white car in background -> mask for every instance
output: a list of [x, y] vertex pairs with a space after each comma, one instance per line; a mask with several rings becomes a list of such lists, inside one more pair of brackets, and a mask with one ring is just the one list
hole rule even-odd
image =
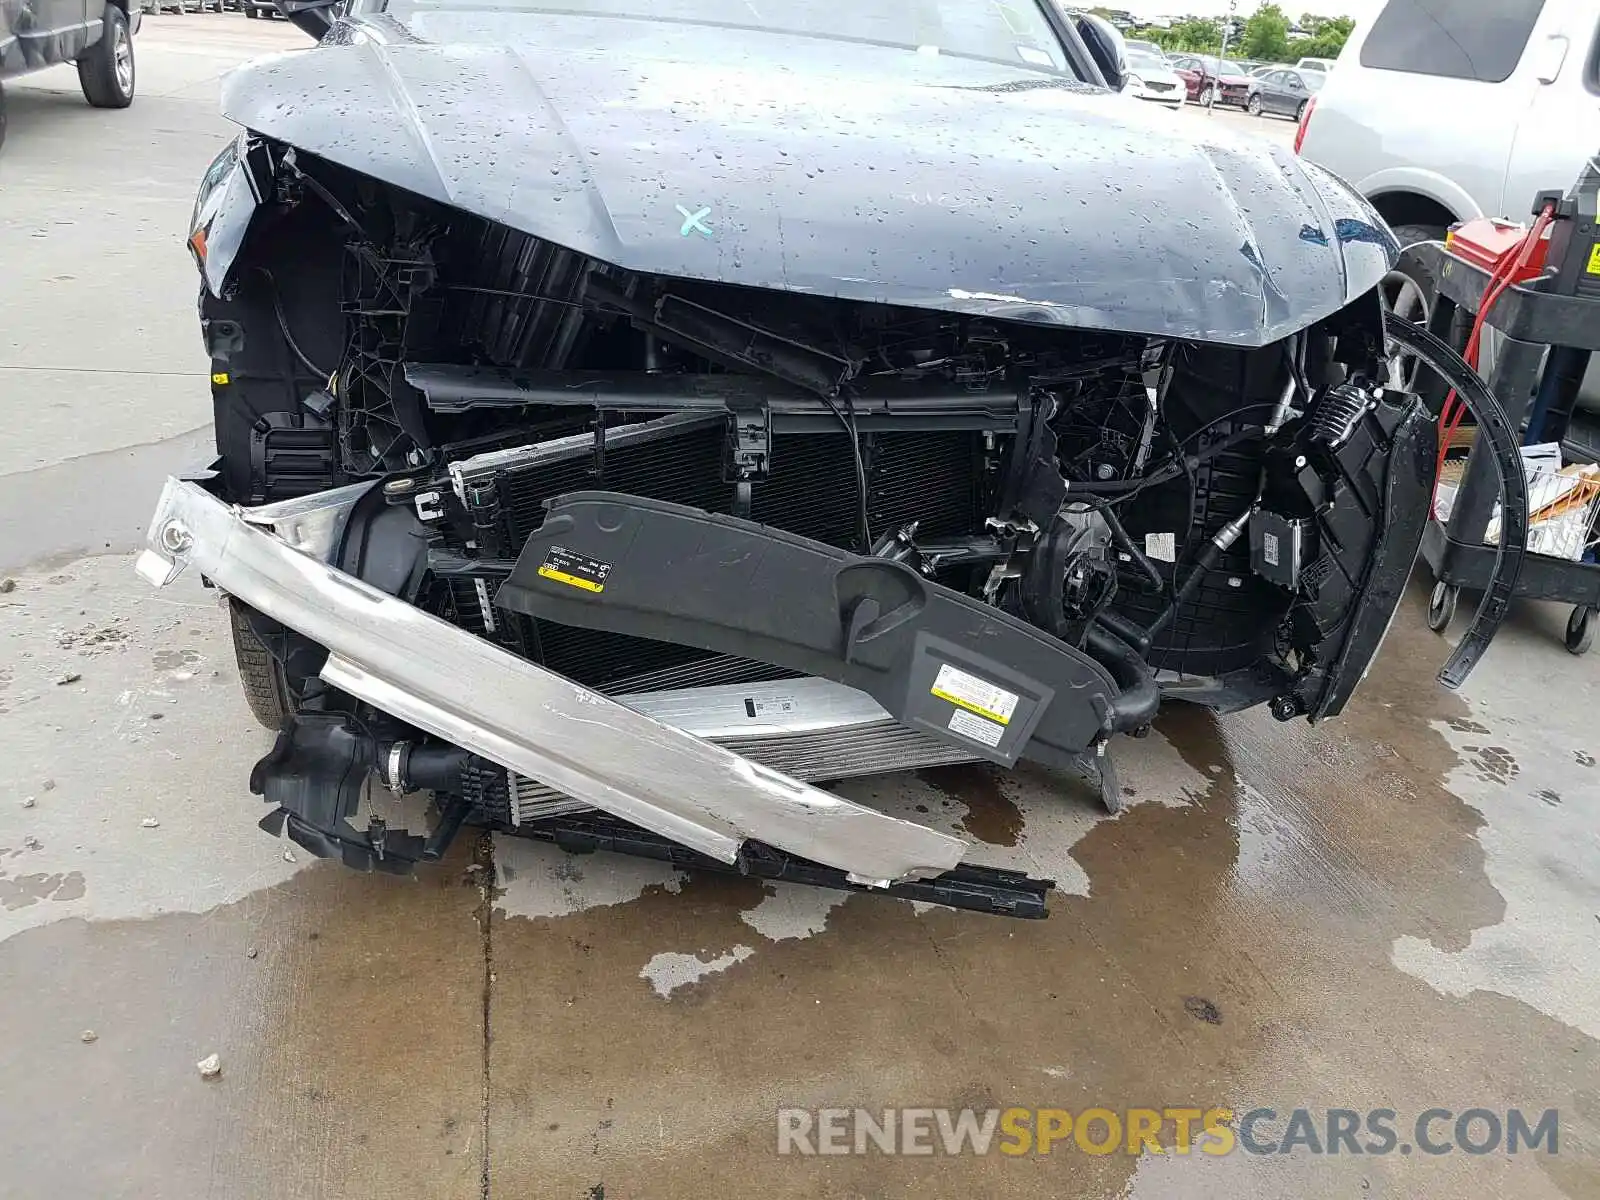
[[[1532, 200], [1539, 190], [1571, 187], [1588, 158], [1600, 151], [1600, 0], [1387, 0], [1373, 18], [1357, 27], [1302, 121], [1295, 145], [1301, 155], [1345, 178], [1372, 202], [1404, 244], [1442, 239], [1450, 224], [1485, 215], [1529, 221]], [[1427, 318], [1436, 283], [1420, 266], [1392, 274], [1386, 289], [1396, 310], [1415, 321]], [[1591, 368], [1584, 390], [1583, 406], [1600, 411], [1600, 370]]]
[[1122, 92], [1138, 99], [1161, 104], [1173, 110], [1181, 109], [1186, 100], [1186, 86], [1182, 78], [1176, 73], [1163, 55], [1129, 45], [1126, 49], [1126, 72]]

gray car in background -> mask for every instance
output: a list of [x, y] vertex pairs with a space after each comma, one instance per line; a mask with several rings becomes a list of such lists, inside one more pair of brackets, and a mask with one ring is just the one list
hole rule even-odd
[[1255, 115], [1269, 114], [1286, 116], [1298, 121], [1304, 114], [1312, 97], [1323, 88], [1327, 76], [1320, 72], [1291, 68], [1257, 71], [1259, 87], [1250, 109]]

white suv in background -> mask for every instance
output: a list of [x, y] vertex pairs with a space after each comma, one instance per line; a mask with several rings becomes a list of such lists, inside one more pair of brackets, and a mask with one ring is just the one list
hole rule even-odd
[[[1303, 156], [1340, 174], [1370, 199], [1404, 243], [1439, 239], [1452, 222], [1488, 215], [1528, 221], [1533, 196], [1542, 189], [1569, 188], [1600, 143], [1600, 0], [1386, 0], [1374, 18], [1357, 27], [1301, 124], [1295, 145]], [[1416, 320], [1426, 314], [1434, 282], [1418, 273], [1410, 278], [1392, 276], [1388, 291], [1397, 311]], [[1592, 369], [1585, 390], [1586, 408], [1598, 407], [1600, 372]]]

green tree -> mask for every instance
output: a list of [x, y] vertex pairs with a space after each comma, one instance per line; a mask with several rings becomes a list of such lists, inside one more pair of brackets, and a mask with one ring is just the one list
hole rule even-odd
[[1319, 18], [1315, 32], [1311, 38], [1294, 43], [1291, 52], [1295, 58], [1310, 57], [1333, 59], [1338, 57], [1355, 25], [1353, 18], [1342, 16], [1335, 18]]
[[1173, 48], [1196, 53], [1217, 53], [1221, 46], [1221, 27], [1218, 21], [1211, 19], [1188, 18], [1174, 25], [1170, 32], [1174, 40]]
[[1240, 46], [1241, 57], [1262, 61], [1279, 62], [1289, 59], [1289, 44], [1287, 36], [1290, 23], [1288, 18], [1276, 3], [1267, 3], [1260, 6], [1245, 24]]

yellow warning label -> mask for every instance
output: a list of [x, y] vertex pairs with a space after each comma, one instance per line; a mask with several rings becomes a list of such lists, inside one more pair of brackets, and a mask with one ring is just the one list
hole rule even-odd
[[604, 589], [604, 584], [560, 571], [548, 565], [541, 565], [536, 573], [541, 577], [569, 585], [594, 593], [601, 593]]
[[230, 383], [230, 374], [225, 373], [212, 373], [211, 380], [214, 385], [225, 386]]
[[948, 664], [941, 664], [929, 693], [958, 707], [1006, 726], [1017, 707], [1018, 695]]
[[1600, 275], [1600, 242], [1592, 247], [1586, 269], [1588, 274]]

